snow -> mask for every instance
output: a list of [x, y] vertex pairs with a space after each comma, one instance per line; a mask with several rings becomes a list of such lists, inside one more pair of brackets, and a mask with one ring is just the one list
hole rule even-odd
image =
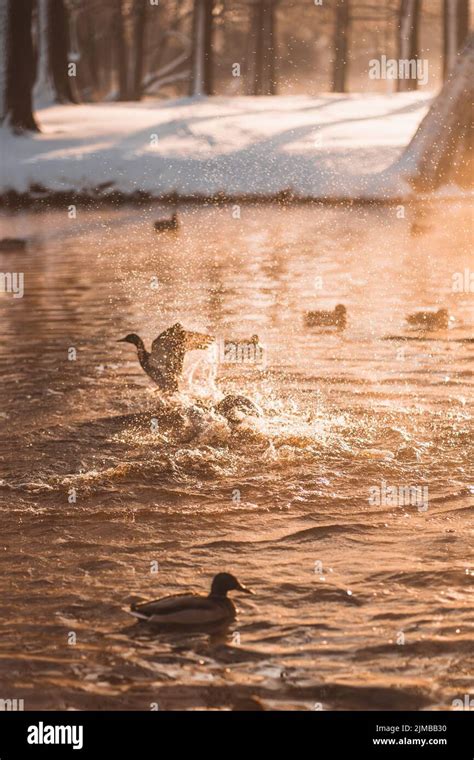
[[158, 103], [150, 100], [139, 104], [107, 103], [80, 105], [54, 105], [37, 112], [42, 133], [24, 137], [13, 136], [6, 128], [0, 129], [0, 195], [10, 190], [25, 194], [33, 184], [41, 185], [50, 192], [72, 192], [96, 194], [100, 184], [111, 183], [100, 195], [115, 191], [129, 195], [141, 190], [159, 198], [175, 193], [183, 197], [206, 197], [224, 192], [228, 197], [268, 197], [289, 189], [297, 196], [319, 199], [376, 198], [390, 199], [406, 195], [408, 189], [394, 172], [386, 171], [408, 143], [429, 106], [431, 97], [429, 93], [412, 92], [390, 95], [340, 95], [276, 97], [188, 98]]

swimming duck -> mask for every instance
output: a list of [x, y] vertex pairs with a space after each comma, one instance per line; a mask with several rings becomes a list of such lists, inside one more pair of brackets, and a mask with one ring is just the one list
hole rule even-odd
[[347, 310], [345, 306], [341, 304], [338, 304], [333, 311], [327, 311], [323, 310], [317, 311], [308, 311], [305, 315], [305, 323], [307, 327], [320, 326], [335, 326], [341, 328], [346, 327], [346, 322]]
[[420, 329], [427, 330], [444, 329], [448, 328], [449, 322], [449, 318], [448, 309], [442, 308], [436, 312], [422, 311], [411, 314], [405, 319], [409, 324]]
[[25, 239], [17, 238], [4, 238], [0, 240], [0, 251], [18, 251], [26, 249], [27, 242]]
[[205, 596], [193, 593], [168, 596], [154, 601], [131, 605], [130, 614], [139, 619], [154, 624], [177, 626], [193, 626], [214, 624], [228, 622], [235, 618], [236, 610], [233, 603], [227, 596], [228, 592], [234, 590], [249, 594], [254, 594], [251, 590], [242, 585], [233, 574], [222, 572], [214, 577], [209, 595]]
[[158, 220], [154, 222], [154, 227], [155, 231], [159, 232], [170, 231], [174, 231], [178, 230], [179, 225], [177, 213], [176, 212], [172, 214], [171, 218]]
[[208, 335], [196, 332], [186, 331], [180, 323], [176, 323], [158, 336], [152, 343], [151, 352], [146, 350], [142, 339], [135, 333], [129, 334], [116, 342], [127, 342], [136, 346], [139, 361], [142, 368], [151, 379], [164, 391], [173, 392], [178, 391], [178, 381], [181, 375], [186, 351], [206, 348], [213, 342], [214, 338]]

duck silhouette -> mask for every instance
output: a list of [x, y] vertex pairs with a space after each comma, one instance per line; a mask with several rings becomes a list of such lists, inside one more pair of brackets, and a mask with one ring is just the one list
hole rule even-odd
[[323, 310], [306, 312], [305, 317], [305, 323], [307, 327], [320, 326], [335, 326], [341, 328], [346, 326], [347, 310], [345, 306], [341, 304], [338, 304], [333, 311], [327, 311]]
[[251, 416], [259, 417], [263, 416], [262, 410], [252, 401], [243, 395], [229, 394], [214, 406], [215, 411], [232, 423], [237, 423], [246, 417]]
[[147, 351], [142, 339], [134, 332], [117, 341], [130, 343], [136, 346], [139, 362], [142, 368], [154, 383], [162, 390], [175, 393], [178, 389], [178, 382], [182, 373], [185, 354], [187, 350], [205, 349], [214, 341], [213, 337], [202, 333], [187, 331], [180, 323], [176, 323], [158, 336], [152, 343], [151, 352]]
[[435, 312], [425, 311], [420, 311], [407, 316], [406, 321], [412, 326], [426, 331], [440, 329], [447, 329], [449, 325], [449, 314], [447, 309], [443, 308]]
[[178, 217], [175, 211], [170, 218], [166, 219], [156, 220], [154, 223], [154, 228], [156, 232], [177, 231], [179, 227]]
[[249, 594], [254, 594], [251, 590], [242, 585], [232, 573], [222, 572], [216, 575], [212, 581], [210, 593], [206, 596], [193, 593], [188, 593], [168, 596], [157, 600], [131, 605], [130, 614], [140, 620], [155, 624], [177, 626], [191, 626], [206, 625], [229, 622], [236, 617], [236, 609], [232, 601], [227, 597], [227, 593], [234, 590]]
[[7, 251], [5, 252], [14, 251], [22, 251], [26, 249], [27, 243], [26, 239], [18, 238], [2, 238], [0, 241], [0, 251]]

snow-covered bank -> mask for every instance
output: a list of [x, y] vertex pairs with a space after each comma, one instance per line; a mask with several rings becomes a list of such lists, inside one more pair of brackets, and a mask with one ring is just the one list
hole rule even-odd
[[406, 93], [388, 96], [346, 95], [329, 95], [318, 97], [253, 97], [192, 99], [155, 103], [67, 105], [50, 107], [37, 112], [42, 133], [24, 137], [14, 137], [5, 129], [0, 129], [0, 195], [73, 193], [105, 196], [109, 193], [132, 195], [140, 191], [157, 198], [176, 194], [183, 197], [269, 197], [288, 190], [300, 197], [318, 199], [388, 199], [405, 196], [409, 189], [387, 169], [408, 143], [431, 102], [427, 93]]

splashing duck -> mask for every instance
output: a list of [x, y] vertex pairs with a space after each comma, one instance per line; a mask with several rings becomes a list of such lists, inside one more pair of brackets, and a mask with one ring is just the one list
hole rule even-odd
[[169, 596], [153, 601], [131, 605], [130, 614], [142, 621], [160, 625], [183, 626], [192, 627], [202, 625], [222, 624], [233, 620], [236, 616], [236, 610], [232, 601], [227, 597], [227, 593], [234, 590], [249, 594], [254, 594], [251, 590], [242, 585], [232, 573], [222, 572], [216, 575], [212, 581], [210, 593], [206, 596], [193, 593], [188, 593]]
[[422, 311], [411, 314], [407, 316], [406, 321], [412, 326], [427, 331], [439, 329], [447, 329], [449, 325], [450, 317], [447, 309], [443, 308], [436, 312], [430, 311]]
[[347, 310], [345, 306], [339, 303], [332, 312], [323, 310], [306, 312], [305, 317], [305, 323], [307, 327], [320, 326], [335, 326], [341, 328], [346, 327], [347, 314]]
[[162, 390], [175, 393], [178, 389], [178, 382], [182, 373], [185, 354], [187, 350], [205, 349], [214, 341], [213, 337], [202, 333], [186, 331], [180, 323], [176, 323], [158, 336], [152, 343], [151, 352], [147, 351], [142, 339], [134, 332], [117, 341], [130, 343], [136, 346], [139, 362], [142, 368], [154, 383]]

